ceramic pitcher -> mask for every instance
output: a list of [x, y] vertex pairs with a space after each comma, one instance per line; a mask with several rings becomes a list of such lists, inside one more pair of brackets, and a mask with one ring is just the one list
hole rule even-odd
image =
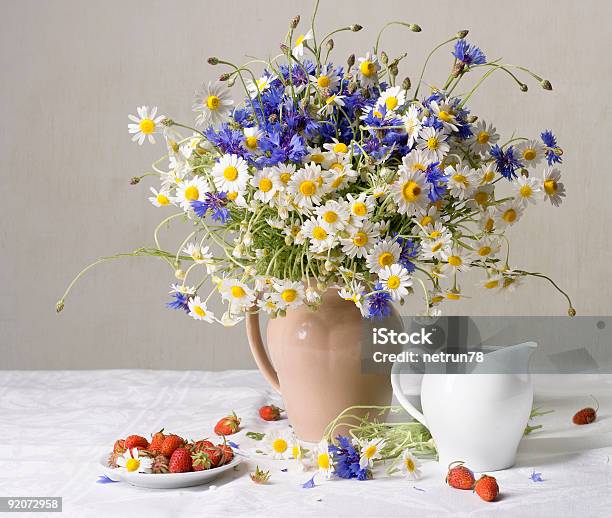
[[452, 461], [462, 461], [471, 469], [478, 472], [502, 470], [514, 465], [519, 442], [523, 435], [531, 411], [533, 399], [533, 389], [528, 367], [530, 356], [537, 346], [533, 341], [513, 346], [502, 348], [484, 355], [484, 362], [471, 374], [425, 374], [422, 379], [421, 390], [422, 413], [408, 399], [401, 387], [401, 376], [398, 364], [394, 365], [391, 376], [394, 393], [400, 404], [416, 419], [430, 430], [438, 451], [440, 466], [445, 469]]
[[346, 408], [357, 405], [390, 405], [392, 392], [388, 374], [363, 374], [362, 369], [362, 343], [364, 322], [360, 312], [353, 302], [343, 300], [335, 289], [328, 289], [322, 296], [322, 304], [316, 312], [304, 306], [287, 310], [286, 316], [268, 320], [267, 341], [270, 357], [267, 353], [261, 336], [258, 314], [248, 314], [246, 320], [248, 340], [255, 360], [264, 377], [282, 395], [289, 420], [299, 438], [309, 442], [318, 442], [322, 437], [326, 426]]

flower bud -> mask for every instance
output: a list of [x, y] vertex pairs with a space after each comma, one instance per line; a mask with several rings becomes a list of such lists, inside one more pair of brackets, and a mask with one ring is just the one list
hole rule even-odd
[[236, 76], [233, 76], [228, 82], [228, 87], [233, 87], [236, 81]]
[[292, 244], [293, 240], [292, 236], [288, 235], [286, 235], [284, 240], [286, 245], [288, 245], [288, 246]]
[[162, 118], [161, 124], [165, 126], [170, 127], [174, 125], [174, 121], [172, 119], [168, 118], [164, 118], [163, 120]]
[[327, 287], [326, 283], [320, 280], [321, 281], [317, 281], [317, 288], [319, 292], [323, 292], [326, 291]]
[[209, 63], [207, 64], [213, 65], [213, 66], [218, 64], [219, 62], [218, 58], [216, 57], [209, 57], [207, 61]]
[[478, 116], [474, 115], [470, 115], [467, 119], [467, 120], [469, 123], [473, 123], [477, 121], [478, 120]]
[[389, 68], [389, 73], [394, 77], [396, 77], [398, 75], [399, 71], [397, 65], [398, 64], [392, 64]]
[[386, 65], [388, 62], [388, 54], [387, 56], [386, 52], [382, 51], [381, 54], [381, 62]]
[[355, 63], [355, 55], [353, 54], [351, 54], [347, 60], [347, 63], [349, 68], [353, 66]]
[[409, 77], [407, 77], [403, 80], [402, 84], [402, 88], [405, 90], [409, 90], [411, 87], [411, 82]]
[[300, 15], [297, 15], [291, 19], [289, 25], [290, 29], [296, 29], [300, 21]]
[[462, 39], [466, 37], [468, 35], [469, 31], [470, 30], [460, 30], [456, 35], [457, 38]]
[[330, 52], [334, 47], [334, 40], [330, 38], [326, 43], [326, 46]]
[[279, 46], [282, 53], [287, 54], [289, 53], [289, 48], [286, 44], [282, 43]]
[[524, 177], [528, 178], [529, 176], [529, 171], [527, 169], [523, 168], [522, 170], [521, 168], [520, 174]]
[[242, 241], [243, 243], [246, 247], [250, 247], [252, 243], [252, 239], [253, 237], [251, 233], [249, 232], [245, 234]]
[[64, 301], [65, 300], [61, 299], [56, 303], [56, 311], [57, 313], [61, 312], [64, 308]]
[[421, 32], [421, 30], [422, 30], [420, 26], [416, 24], [410, 24], [409, 28], [410, 28], [411, 31], [416, 32]]
[[528, 90], [528, 86], [526, 84], [522, 83], [520, 86], [520, 90], [523, 92], [527, 92]]
[[230, 78], [230, 74], [228, 73], [224, 73], [219, 76], [219, 81], [228, 81]]
[[570, 317], [574, 317], [576, 314], [576, 310], [572, 307], [571, 306], [568, 310], [568, 314]]
[[130, 185], [135, 185], [139, 183], [141, 179], [141, 178], [137, 176], [130, 178]]
[[330, 272], [335, 270], [335, 266], [334, 263], [328, 260], [326, 260], [324, 264], [325, 269]]
[[364, 28], [360, 25], [358, 24], [354, 24], [350, 26], [350, 30], [354, 32], [358, 32]]
[[286, 315], [286, 310], [279, 310], [278, 312], [278, 316], [283, 317], [287, 316]]
[[550, 91], [553, 89], [551, 84], [550, 81], [546, 80], [542, 80], [541, 83], [542, 88], [546, 90]]
[[177, 268], [174, 273], [176, 279], [180, 280], [184, 280], [185, 278], [185, 271], [179, 268]]

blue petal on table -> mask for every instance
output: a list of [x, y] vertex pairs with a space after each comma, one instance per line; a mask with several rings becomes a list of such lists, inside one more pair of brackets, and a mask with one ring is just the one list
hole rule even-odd
[[306, 489], [315, 487], [315, 484], [314, 479], [315, 475], [313, 475], [313, 477], [302, 485], [303, 488], [307, 488]]
[[118, 480], [114, 480], [110, 478], [106, 475], [99, 475], [99, 477], [96, 483], [101, 484], [106, 484], [119, 482]]
[[240, 448], [239, 445], [231, 441], [228, 441], [229, 446], [235, 449], [239, 449]]
[[545, 480], [543, 479], [542, 478], [542, 474], [537, 472], [534, 470], [530, 476], [531, 480], [534, 482], [542, 482]]

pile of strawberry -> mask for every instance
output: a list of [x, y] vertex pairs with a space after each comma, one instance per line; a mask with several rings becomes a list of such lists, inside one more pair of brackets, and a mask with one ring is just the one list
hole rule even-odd
[[169, 473], [180, 473], [205, 470], [218, 467], [228, 463], [235, 457], [232, 448], [225, 443], [216, 445], [206, 439], [195, 441], [188, 441], [175, 434], [165, 434], [162, 430], [153, 434], [150, 442], [144, 437], [137, 435], [131, 435], [124, 439], [116, 440], [108, 461], [109, 467], [114, 468], [118, 467], [117, 458], [129, 449], [137, 448], [139, 456], [145, 456], [153, 459], [152, 468], [152, 473], [158, 474]]

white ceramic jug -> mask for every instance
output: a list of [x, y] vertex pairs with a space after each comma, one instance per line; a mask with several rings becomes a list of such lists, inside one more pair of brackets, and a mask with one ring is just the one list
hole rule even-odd
[[392, 371], [391, 380], [395, 396], [406, 411], [430, 430], [438, 451], [440, 466], [445, 469], [452, 461], [462, 461], [475, 472], [494, 471], [511, 467], [515, 462], [518, 445], [523, 435], [532, 408], [533, 389], [528, 369], [530, 356], [537, 346], [533, 341], [499, 349], [484, 355], [484, 360], [471, 374], [424, 374], [421, 386], [421, 399], [422, 413], [411, 403], [401, 389], [400, 366], [395, 364]]

